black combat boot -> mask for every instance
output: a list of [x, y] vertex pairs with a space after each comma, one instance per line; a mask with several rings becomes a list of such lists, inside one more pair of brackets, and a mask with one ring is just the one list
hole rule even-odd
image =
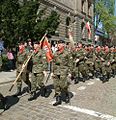
[[61, 103], [61, 96], [56, 96], [56, 102], [52, 105], [55, 106], [62, 104]]
[[90, 77], [93, 79], [94, 79], [94, 75], [95, 75], [94, 71], [95, 70], [91, 71], [92, 76]]
[[112, 70], [112, 77], [115, 78], [116, 72], [115, 74], [115, 70]]
[[21, 91], [21, 87], [17, 87], [17, 92], [12, 96], [16, 97], [21, 95], [22, 94]]
[[80, 83], [79, 82], [79, 78], [78, 77], [74, 77], [74, 84]]
[[110, 73], [108, 71], [107, 76], [107, 81], [109, 81], [110, 77]]
[[88, 75], [84, 75], [82, 81], [85, 82], [87, 80], [89, 80], [89, 76]]
[[100, 71], [96, 70], [95, 74], [94, 74], [96, 78], [100, 78], [101, 76]]
[[36, 99], [36, 92], [34, 91], [35, 92], [31, 92], [30, 98], [28, 98], [28, 101], [32, 101], [32, 100]]
[[68, 92], [66, 92], [66, 96], [65, 103], [69, 103], [70, 101], [70, 97]]
[[45, 86], [41, 88], [41, 96], [46, 97], [50, 96], [49, 95], [49, 94], [46, 87]]
[[103, 75], [101, 81], [102, 79], [103, 84], [104, 83], [108, 80], [107, 79], [106, 75]]

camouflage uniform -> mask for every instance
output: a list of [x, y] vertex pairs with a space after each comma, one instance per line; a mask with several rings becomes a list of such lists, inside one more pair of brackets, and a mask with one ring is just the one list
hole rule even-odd
[[104, 50], [104, 55], [103, 53], [102, 57], [104, 60], [102, 62], [102, 66], [101, 71], [102, 69], [103, 82], [107, 81], [108, 79], [109, 81], [111, 68], [110, 60], [111, 56], [110, 52], [107, 52], [107, 54]]
[[43, 71], [47, 70], [47, 66], [46, 57], [44, 51], [42, 51], [41, 49], [36, 53], [34, 53], [34, 55], [32, 57], [33, 64], [32, 69], [31, 84], [31, 95], [29, 99], [28, 100], [30, 101], [36, 98], [36, 91], [38, 87], [40, 87], [42, 92], [42, 96], [45, 96], [46, 92], [46, 89], [44, 83], [44, 75]]
[[[22, 79], [28, 86], [28, 88], [30, 92], [31, 86], [31, 82], [29, 80], [29, 72], [27, 70], [27, 66], [26, 66], [23, 71], [21, 75], [17, 81], [17, 93], [13, 95], [16, 96], [21, 95]], [[16, 72], [16, 76], [18, 76], [18, 75], [22, 69], [22, 65], [25, 64], [27, 59], [28, 59], [28, 55], [26, 51], [24, 50], [22, 53], [18, 52], [17, 57], [16, 65], [17, 71]]]
[[85, 60], [86, 60], [86, 52], [82, 47], [78, 52], [76, 56], [76, 58], [78, 61], [76, 64], [76, 65], [78, 68], [78, 70], [81, 74], [83, 78], [83, 81], [84, 83], [87, 78], [87, 72]]
[[[70, 63], [71, 65], [69, 65], [73, 67], [71, 67], [72, 69], [71, 68], [72, 79], [74, 79], [74, 82], [75, 84], [79, 82], [79, 78], [80, 76], [78, 68], [78, 65], [77, 67], [75, 60], [76, 62], [78, 51], [74, 50], [72, 52], [71, 50], [72, 60], [71, 58]], [[71, 63], [72, 63], [73, 64], [71, 64]]]
[[[94, 61], [95, 73], [96, 77], [100, 77], [101, 73], [103, 72], [102, 68], [102, 60], [100, 60], [104, 58], [102, 58], [103, 56], [103, 52], [101, 51], [97, 52], [96, 50], [95, 52], [95, 63]], [[105, 73], [103, 73], [103, 74], [104, 74]]]
[[66, 50], [65, 50], [61, 53], [56, 52], [55, 56], [54, 54], [53, 65], [53, 75], [54, 73], [53, 78], [54, 86], [56, 99], [56, 103], [52, 104], [55, 106], [59, 104], [61, 104], [61, 92], [65, 92], [66, 96], [66, 102], [69, 102], [69, 95], [68, 91], [69, 85], [70, 81], [69, 83], [70, 78], [68, 77], [68, 73], [69, 73], [71, 68], [70, 67], [70, 63], [69, 65], [70, 59], [69, 52]]
[[91, 73], [93, 77], [94, 75], [94, 64], [95, 58], [94, 51], [90, 50], [92, 51], [88, 51], [87, 56], [86, 54], [87, 60], [85, 62], [87, 66], [87, 71]]

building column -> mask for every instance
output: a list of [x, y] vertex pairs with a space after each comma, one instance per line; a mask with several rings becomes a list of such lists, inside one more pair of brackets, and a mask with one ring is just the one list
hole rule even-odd
[[92, 3], [90, 9], [90, 14], [93, 19], [94, 16], [94, 5]]
[[81, 10], [82, 2], [81, 1], [83, 0], [76, 0], [75, 4], [76, 3], [75, 7], [76, 5], [76, 10], [80, 12]]
[[75, 18], [74, 29], [74, 33], [73, 31], [74, 35], [74, 41], [76, 42], [81, 41], [81, 19], [80, 18], [76, 16]]
[[85, 5], [84, 3], [85, 8], [85, 12], [87, 16], [88, 14], [88, 0], [85, 0]]

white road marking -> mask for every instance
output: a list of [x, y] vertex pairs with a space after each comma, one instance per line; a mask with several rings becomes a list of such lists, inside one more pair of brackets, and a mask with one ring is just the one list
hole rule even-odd
[[80, 90], [85, 90], [86, 88], [86, 86], [80, 86], [80, 87], [76, 89]]
[[92, 85], [96, 82], [88, 82], [87, 85]]
[[66, 105], [60, 105], [61, 107], [66, 108], [72, 110], [76, 112], [80, 112], [86, 114], [96, 117], [97, 117], [107, 120], [116, 120], [116, 117], [115, 117], [111, 115], [105, 114], [91, 110], [87, 109], [74, 106]]

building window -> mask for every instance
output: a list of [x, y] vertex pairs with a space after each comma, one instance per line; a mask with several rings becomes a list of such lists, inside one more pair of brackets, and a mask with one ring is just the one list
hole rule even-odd
[[91, 4], [92, 3], [88, 2], [88, 15], [91, 16]]
[[86, 40], [85, 29], [85, 22], [84, 17], [81, 24], [81, 30], [82, 36], [82, 40]]
[[71, 19], [72, 18], [68, 17], [66, 19], [66, 36], [68, 39], [68, 31]]
[[85, 0], [82, 0], [81, 3], [81, 11], [84, 12], [84, 4]]

